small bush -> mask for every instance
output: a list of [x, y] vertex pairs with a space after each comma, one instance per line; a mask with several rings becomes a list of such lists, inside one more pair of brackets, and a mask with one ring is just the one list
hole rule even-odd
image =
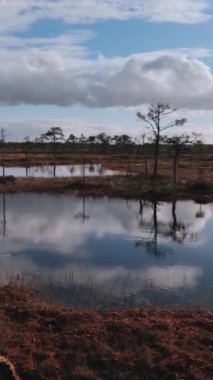
[[211, 193], [212, 189], [211, 190], [211, 185], [209, 183], [202, 181], [198, 181], [200, 182], [195, 182], [194, 184], [190, 186], [190, 192], [193, 194], [207, 194]]
[[8, 176], [0, 176], [0, 184], [13, 183], [15, 183], [16, 178], [14, 176], [10, 175]]

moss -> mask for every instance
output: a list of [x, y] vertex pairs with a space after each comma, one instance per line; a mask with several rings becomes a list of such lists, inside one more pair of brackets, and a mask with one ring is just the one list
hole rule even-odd
[[1, 338], [5, 342], [1, 353], [11, 359], [20, 374], [22, 380], [36, 379], [40, 380], [105, 379], [172, 379], [211, 379], [213, 372], [212, 348], [213, 342], [212, 332], [213, 322], [213, 312], [208, 310], [162, 310], [136, 309], [121, 309], [108, 312], [86, 311], [60, 308], [36, 301], [28, 289], [11, 286], [0, 288], [0, 324]]

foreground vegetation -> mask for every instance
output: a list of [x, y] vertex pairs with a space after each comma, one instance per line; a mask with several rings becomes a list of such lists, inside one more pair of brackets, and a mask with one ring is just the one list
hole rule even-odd
[[109, 312], [83, 311], [68, 309], [64, 309], [36, 301], [30, 291], [24, 288], [10, 285], [0, 288], [0, 354], [8, 357], [14, 364], [22, 380], [34, 379], [38, 380], [81, 379], [132, 379], [136, 380], [151, 379], [212, 379], [213, 371], [213, 312], [205, 310], [159, 310], [137, 309], [121, 309]]

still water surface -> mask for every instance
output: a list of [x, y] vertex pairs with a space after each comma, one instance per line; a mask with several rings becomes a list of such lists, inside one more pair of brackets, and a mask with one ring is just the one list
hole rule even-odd
[[5, 169], [6, 175], [11, 175], [17, 177], [39, 177], [43, 178], [58, 177], [64, 177], [93, 176], [110, 176], [118, 174], [118, 172], [114, 170], [106, 169], [100, 164], [88, 164], [84, 165], [50, 165], [44, 166], [20, 167], [6, 167]]
[[2, 282], [17, 274], [21, 274], [26, 278], [37, 276], [43, 287], [54, 293], [54, 299], [59, 302], [82, 307], [94, 306], [100, 307], [157, 305], [162, 306], [213, 306], [213, 204], [200, 205], [190, 201], [179, 201], [171, 203], [152, 203], [141, 201], [110, 200], [106, 198], [96, 199], [88, 199], [62, 195], [58, 196], [34, 194], [25, 194], [9, 195], [0, 195], [1, 222], [0, 227], [1, 240], [0, 249], [0, 278]]

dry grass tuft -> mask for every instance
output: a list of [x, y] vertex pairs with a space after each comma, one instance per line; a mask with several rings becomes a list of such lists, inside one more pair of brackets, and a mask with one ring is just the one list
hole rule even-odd
[[6, 358], [2, 356], [0, 356], [0, 379], [3, 380], [20, 380], [20, 379], [16, 372], [15, 368], [11, 362]]

